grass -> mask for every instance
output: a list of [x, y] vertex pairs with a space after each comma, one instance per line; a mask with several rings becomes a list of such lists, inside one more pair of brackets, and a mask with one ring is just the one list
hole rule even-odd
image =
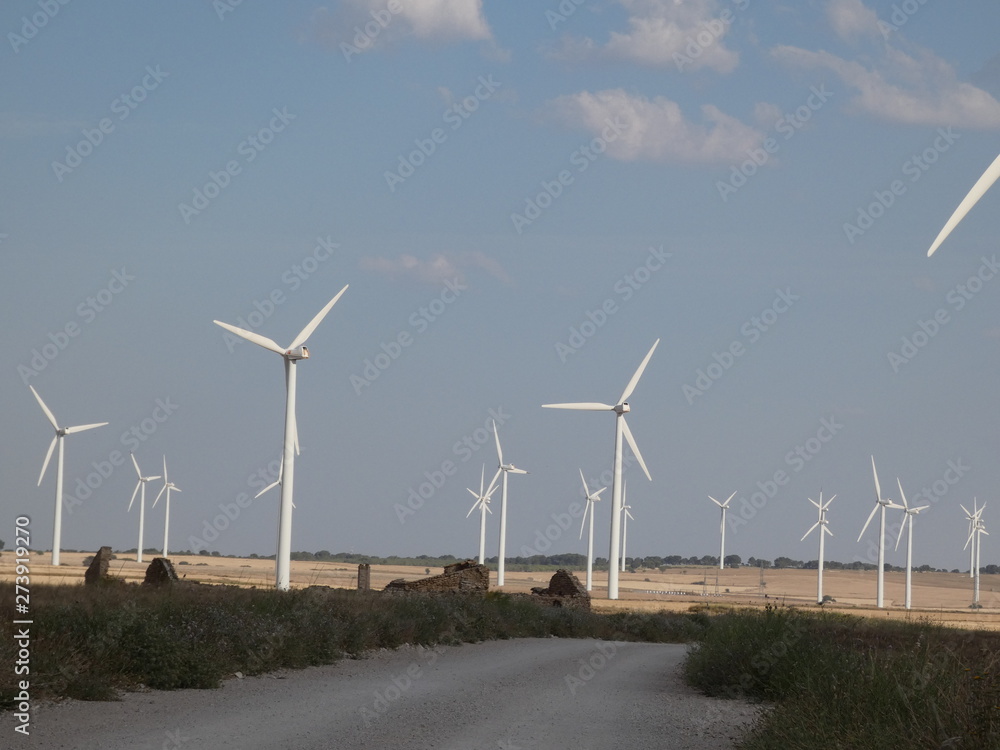
[[685, 666], [688, 681], [709, 695], [756, 698], [774, 703], [741, 744], [742, 750], [826, 750], [954, 747], [981, 750], [1000, 747], [1000, 633], [953, 630], [924, 622], [878, 621], [828, 613], [805, 613], [782, 609], [741, 611], [713, 616]]
[[[249, 676], [275, 670], [327, 664], [374, 649], [395, 648], [405, 644], [455, 644], [495, 639], [553, 636], [665, 642], [690, 642], [707, 628], [707, 616], [661, 613], [599, 615], [571, 609], [542, 607], [532, 601], [495, 592], [483, 596], [396, 594], [329, 589], [295, 590], [288, 592], [220, 586], [187, 586], [156, 590], [134, 585], [56, 586], [32, 586], [31, 694], [33, 699], [68, 697], [85, 700], [112, 700], [122, 691], [146, 687], [159, 689], [212, 688], [237, 671]], [[0, 664], [14, 664], [17, 647], [12, 637], [14, 604], [12, 588], [0, 594]], [[10, 709], [16, 692], [13, 669], [0, 670], [0, 709]]]

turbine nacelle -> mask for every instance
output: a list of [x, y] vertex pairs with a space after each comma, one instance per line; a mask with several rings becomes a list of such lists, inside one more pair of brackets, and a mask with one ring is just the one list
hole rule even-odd
[[630, 413], [630, 407], [627, 401], [619, 404], [614, 407], [614, 411], [618, 414]]
[[307, 346], [300, 346], [293, 349], [287, 350], [284, 354], [285, 358], [292, 361], [295, 361], [309, 358], [309, 352]]

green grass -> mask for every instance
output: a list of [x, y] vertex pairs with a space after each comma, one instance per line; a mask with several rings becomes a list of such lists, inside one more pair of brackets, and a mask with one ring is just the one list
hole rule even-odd
[[[31, 591], [31, 694], [33, 699], [67, 697], [88, 700], [113, 700], [119, 692], [145, 686], [159, 689], [212, 688], [237, 671], [250, 676], [278, 669], [327, 664], [377, 648], [395, 648], [404, 644], [455, 644], [507, 638], [556, 636], [685, 643], [701, 635], [708, 623], [705, 615], [661, 614], [617, 614], [605, 616], [566, 608], [542, 607], [532, 601], [495, 592], [483, 596], [398, 594], [325, 589], [282, 592], [221, 586], [187, 586], [156, 590], [130, 585], [86, 586], [34, 586]], [[13, 637], [14, 604], [12, 588], [0, 594], [0, 664], [12, 665], [17, 655]], [[9, 709], [16, 694], [14, 669], [0, 670], [0, 708]]]
[[686, 663], [687, 681], [710, 695], [761, 699], [774, 704], [740, 745], [745, 750], [863, 750], [948, 747], [981, 750], [1000, 747], [1000, 664], [1000, 633], [954, 630], [922, 622], [878, 621], [828, 613], [816, 614], [774, 609], [763, 611], [740, 611], [713, 617]]

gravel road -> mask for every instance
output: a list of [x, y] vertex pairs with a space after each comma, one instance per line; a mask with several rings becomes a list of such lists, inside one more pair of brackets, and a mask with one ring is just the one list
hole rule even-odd
[[759, 709], [739, 702], [708, 699], [685, 686], [679, 674], [686, 646], [548, 638], [512, 640], [436, 648], [407, 647], [333, 665], [252, 678], [227, 680], [221, 689], [130, 693], [121, 702], [87, 703], [73, 701], [37, 706], [30, 740], [15, 734], [11, 747], [152, 750], [246, 750], [251, 748], [438, 750], [603, 750], [622, 749], [719, 750], [730, 747]]

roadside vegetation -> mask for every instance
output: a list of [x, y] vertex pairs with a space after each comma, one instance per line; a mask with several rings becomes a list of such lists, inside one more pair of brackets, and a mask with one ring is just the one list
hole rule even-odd
[[[122, 691], [141, 689], [213, 688], [236, 673], [253, 675], [285, 668], [303, 668], [358, 657], [373, 649], [413, 645], [455, 644], [522, 637], [570, 637], [661, 642], [688, 642], [697, 638], [707, 626], [707, 615], [658, 613], [600, 615], [572, 609], [544, 607], [526, 598], [492, 592], [484, 596], [399, 594], [331, 589], [281, 591], [223, 586], [176, 586], [161, 590], [126, 584], [49, 586], [36, 584], [31, 590], [32, 633], [30, 675], [32, 699], [68, 697], [85, 700], [112, 700]], [[14, 615], [13, 586], [0, 593], [0, 664], [13, 665], [18, 649], [12, 633]], [[9, 709], [16, 694], [14, 669], [0, 670], [0, 708]]]
[[927, 748], [956, 748], [981, 750], [1000, 747], [1000, 633], [949, 629], [924, 622], [882, 621], [829, 613], [808, 613], [772, 607], [763, 611], [742, 610], [713, 616], [685, 664], [688, 682], [712, 696], [759, 699], [773, 704], [739, 746], [745, 750], [813, 750]]

